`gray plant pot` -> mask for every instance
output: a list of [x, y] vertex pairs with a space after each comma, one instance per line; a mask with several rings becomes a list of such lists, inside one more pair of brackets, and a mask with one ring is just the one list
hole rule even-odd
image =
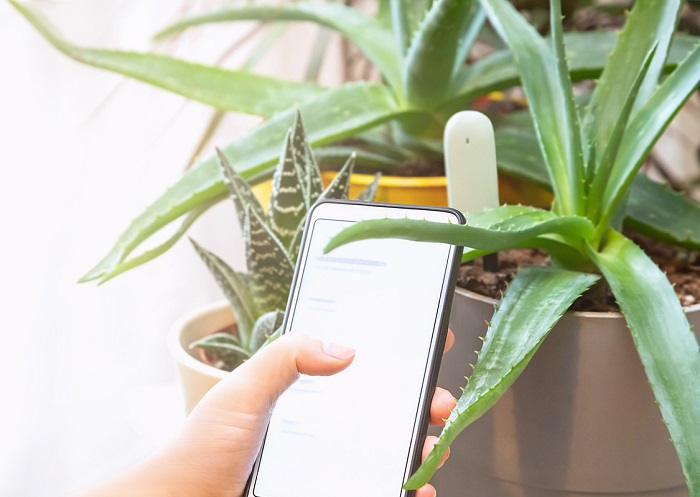
[[[450, 459], [432, 480], [440, 496], [458, 497], [601, 497], [642, 494], [646, 497], [688, 497], [680, 465], [622, 315], [615, 313], [567, 313], [552, 331], [521, 376], [493, 409], [463, 432], [452, 446]], [[486, 326], [493, 313], [494, 300], [457, 288], [450, 321], [456, 337], [455, 348], [444, 357], [438, 383], [456, 394], [465, 383], [464, 376], [471, 373], [470, 363], [474, 363]], [[686, 311], [695, 330], [700, 330], [700, 304]]]

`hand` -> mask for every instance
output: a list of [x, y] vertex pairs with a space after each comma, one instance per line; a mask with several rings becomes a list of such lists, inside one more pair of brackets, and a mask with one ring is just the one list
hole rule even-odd
[[[261, 445], [271, 410], [279, 396], [296, 381], [300, 374], [330, 376], [347, 368], [354, 359], [355, 350], [334, 344], [326, 344], [297, 332], [282, 337], [256, 354], [253, 358], [239, 367], [213, 388], [192, 412], [182, 433], [173, 444], [154, 456], [130, 474], [88, 494], [95, 497], [111, 495], [156, 496], [241, 497]], [[454, 397], [446, 390], [437, 388], [431, 405], [430, 418], [431, 424], [441, 424], [456, 404]], [[435, 493], [433, 486], [425, 485], [416, 491], [416, 497], [433, 497]], [[436, 437], [428, 437], [423, 448], [423, 459], [428, 455], [436, 441]], [[450, 330], [445, 349], [449, 349], [454, 341], [454, 336]]]

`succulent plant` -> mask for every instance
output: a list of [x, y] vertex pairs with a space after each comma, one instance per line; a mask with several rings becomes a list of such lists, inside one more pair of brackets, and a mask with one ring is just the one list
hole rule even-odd
[[[621, 232], [634, 184], [651, 184], [651, 180], [638, 173], [655, 142], [700, 83], [700, 44], [665, 78], [662, 73], [681, 4], [679, 0], [638, 1], [629, 14], [619, 40], [585, 108], [578, 107], [569, 75], [562, 32], [560, 0], [552, 0], [552, 40], [543, 39], [507, 0], [479, 0], [494, 27], [510, 47], [519, 67], [542, 158], [541, 169], [548, 175], [555, 194], [551, 211], [509, 204], [479, 213], [468, 213], [466, 226], [407, 220], [380, 220], [357, 223], [331, 240], [331, 247], [366, 238], [396, 237], [466, 246], [464, 261], [503, 249], [530, 247], [546, 250], [554, 261], [551, 267], [531, 267], [520, 270], [506, 291], [493, 316], [471, 377], [433, 450], [415, 475], [410, 478], [406, 488], [418, 488], [430, 478], [455, 436], [494, 405], [518, 377], [555, 324], [575, 300], [593, 284], [607, 282], [623, 314], [680, 461], [691, 497], [700, 497], [700, 348], [670, 281], [643, 250]], [[692, 209], [675, 215], [684, 222], [698, 224]], [[674, 241], [665, 230], [658, 230], [656, 238]], [[647, 202], [661, 204], [666, 199], [658, 195]], [[663, 222], [675, 225], [672, 217]]]
[[[300, 113], [287, 133], [282, 152], [274, 173], [269, 205], [266, 211], [257, 199], [247, 182], [234, 170], [226, 157], [219, 152], [219, 165], [230, 197], [234, 203], [244, 240], [247, 272], [240, 272], [233, 269], [219, 257], [191, 240], [196, 250], [213, 275], [229, 303], [237, 322], [237, 333], [219, 332], [191, 344], [204, 351], [210, 361], [223, 369], [233, 369], [273, 338], [281, 327], [307, 212], [316, 201], [326, 199], [347, 199], [355, 158], [352, 154], [329, 185], [324, 189], [319, 168], [308, 142]], [[378, 177], [359, 195], [358, 200], [370, 201], [375, 197]]]

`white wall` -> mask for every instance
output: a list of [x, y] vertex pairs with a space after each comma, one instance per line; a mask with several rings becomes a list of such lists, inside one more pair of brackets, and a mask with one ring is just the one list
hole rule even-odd
[[[166, 331], [179, 314], [222, 297], [188, 243], [183, 242], [157, 261], [101, 286], [76, 284], [77, 279], [103, 256], [127, 223], [179, 176], [212, 112], [209, 108], [137, 82], [75, 63], [49, 46], [7, 2], [0, 2], [0, 298], [1, 350], [0, 383], [0, 496], [62, 496], [133, 463], [173, 434], [183, 417], [176, 372], [163, 344]], [[76, 0], [34, 3], [72, 39], [92, 45], [147, 50], [151, 33], [180, 15], [183, 8], [198, 10], [212, 3], [177, 0]], [[190, 235], [241, 267], [243, 263], [232, 207], [222, 204], [195, 226]], [[214, 62], [235, 37], [231, 25], [192, 34], [163, 48], [181, 57], [207, 62]], [[267, 59], [264, 72], [300, 76], [304, 71], [295, 54], [308, 52], [308, 26], [286, 35], [288, 53]], [[255, 119], [231, 118], [214, 143], [223, 143], [255, 123]]]

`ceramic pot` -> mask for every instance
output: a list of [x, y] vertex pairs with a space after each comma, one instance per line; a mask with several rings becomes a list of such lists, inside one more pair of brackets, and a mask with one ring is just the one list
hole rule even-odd
[[[688, 493], [678, 459], [622, 315], [618, 313], [566, 313], [544, 342], [518, 380], [489, 412], [461, 433], [451, 447], [451, 458], [432, 480], [440, 495], [455, 496], [542, 497], [608, 497], [624, 495], [643, 495], [647, 497], [687, 497]], [[457, 394], [471, 370], [468, 364], [476, 361], [475, 349], [479, 351], [486, 324], [493, 314], [495, 300], [458, 288], [453, 303], [450, 324], [456, 336], [455, 348], [443, 358], [438, 384]], [[700, 330], [700, 304], [687, 309], [688, 318], [695, 330]]]
[[[391, 176], [385, 175], [380, 178], [375, 202], [437, 206], [447, 206], [447, 180], [445, 176], [427, 177], [413, 177]], [[551, 204], [552, 197], [551, 193], [515, 178], [500, 176], [499, 181], [499, 193], [501, 202], [514, 204], [519, 203], [536, 206], [545, 207]], [[374, 176], [367, 174], [353, 174], [351, 178], [350, 199], [355, 197], [374, 180]], [[269, 201], [271, 189], [271, 181], [265, 181], [254, 186], [253, 191], [264, 207]], [[321, 175], [326, 186], [337, 173], [332, 171], [324, 171]]]
[[177, 364], [185, 395], [186, 412], [189, 414], [199, 401], [211, 388], [228, 374], [227, 372], [203, 363], [200, 358], [198, 350], [190, 350], [189, 345], [197, 340], [220, 330], [236, 322], [226, 301], [220, 301], [197, 309], [185, 315], [174, 324], [168, 334], [168, 347], [170, 352]]

